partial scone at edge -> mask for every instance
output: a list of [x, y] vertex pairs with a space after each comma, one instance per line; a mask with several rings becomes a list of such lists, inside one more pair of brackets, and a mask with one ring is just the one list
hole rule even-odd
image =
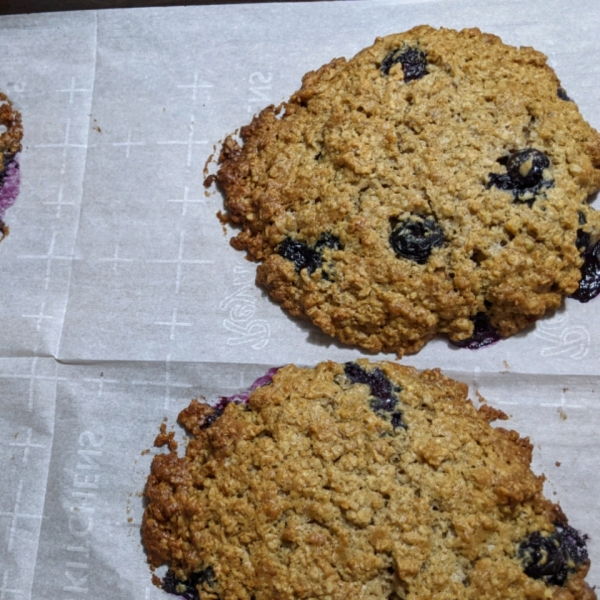
[[9, 228], [2, 220], [6, 209], [12, 206], [18, 193], [18, 164], [14, 158], [21, 149], [21, 142], [23, 135], [23, 128], [20, 114], [12, 105], [5, 94], [0, 92], [0, 124], [4, 129], [0, 134], [0, 242], [9, 234]]
[[[472, 29], [459, 32], [420, 26], [406, 33], [384, 37], [349, 61], [340, 58], [305, 76], [300, 90], [279, 107], [268, 107], [240, 132], [241, 144], [231, 136], [224, 142], [216, 178], [225, 193], [228, 219], [242, 228], [231, 244], [259, 262], [257, 281], [291, 314], [308, 318], [328, 334], [373, 351], [416, 352], [438, 332], [457, 342], [472, 337], [476, 318], [483, 319], [501, 336], [511, 336], [557, 306], [577, 290], [586, 253], [600, 237], [600, 218], [586, 201], [600, 186], [600, 138], [567, 97], [544, 55], [530, 48], [515, 48], [502, 44], [499, 38]], [[401, 54], [413, 52], [405, 66], [412, 78], [405, 77]]]
[[216, 408], [194, 401], [179, 417], [191, 436], [184, 458], [178, 456], [168, 434], [159, 435], [158, 444], [171, 443], [171, 453], [155, 456], [145, 492], [148, 502], [143, 521], [143, 538], [151, 566], [169, 565], [163, 589], [189, 597], [255, 600], [314, 598], [392, 600], [402, 599], [593, 600], [597, 597], [584, 581], [589, 565], [584, 537], [569, 526], [561, 509], [542, 496], [543, 479], [530, 472], [532, 445], [513, 431], [490, 427], [489, 421], [506, 416], [485, 404], [478, 411], [467, 398], [467, 386], [443, 376], [438, 370], [421, 372], [392, 363], [353, 363], [323, 363], [312, 369], [289, 366], [279, 369], [270, 383], [253, 391], [247, 404], [230, 403]]

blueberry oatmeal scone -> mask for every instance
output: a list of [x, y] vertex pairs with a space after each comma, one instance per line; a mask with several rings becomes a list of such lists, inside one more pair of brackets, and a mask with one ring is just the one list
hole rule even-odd
[[7, 96], [0, 92], [0, 241], [9, 234], [9, 228], [3, 221], [5, 211], [14, 204], [19, 190], [20, 177], [19, 164], [17, 160], [17, 154], [21, 149], [21, 143], [23, 132], [20, 113], [14, 109]]
[[165, 591], [188, 599], [253, 600], [295, 599], [448, 600], [594, 600], [597, 596], [584, 580], [589, 567], [585, 536], [569, 525], [559, 506], [543, 498], [543, 479], [530, 472], [532, 445], [513, 431], [491, 427], [489, 422], [506, 416], [485, 404], [478, 410], [467, 399], [467, 386], [443, 376], [438, 370], [420, 372], [394, 363], [371, 363], [363, 359], [351, 364], [322, 363], [315, 368], [283, 367], [253, 391], [246, 402], [222, 402], [217, 408], [195, 401], [178, 416], [190, 436], [184, 457], [178, 457], [172, 435], [163, 430], [156, 443], [169, 446], [171, 452], [155, 456], [146, 488], [147, 505], [141, 531], [151, 566], [169, 565], [161, 585]]
[[290, 313], [306, 317], [328, 334], [371, 351], [416, 352], [437, 333], [447, 334], [451, 341], [470, 347], [515, 334], [575, 293], [584, 302], [600, 290], [598, 238], [600, 234], [600, 217], [588, 206], [588, 196], [600, 188], [600, 135], [586, 123], [542, 54], [528, 47], [517, 48], [504, 45], [499, 38], [473, 29], [456, 31], [419, 26], [406, 33], [386, 36], [350, 60], [338, 59], [304, 76], [301, 89], [279, 107], [268, 106], [246, 127], [223, 142], [218, 173], [206, 182], [216, 181], [225, 193], [226, 219], [242, 229], [230, 243], [259, 264], [256, 280]]

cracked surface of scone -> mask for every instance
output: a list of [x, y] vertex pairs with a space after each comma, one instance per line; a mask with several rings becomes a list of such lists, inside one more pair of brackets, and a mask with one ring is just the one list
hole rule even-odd
[[231, 402], [217, 408], [195, 401], [178, 416], [190, 435], [184, 457], [178, 456], [172, 434], [163, 429], [155, 443], [169, 446], [170, 452], [155, 456], [146, 488], [147, 503], [141, 532], [151, 566], [169, 565], [162, 589], [189, 599], [254, 600], [294, 599], [451, 600], [596, 600], [596, 595], [584, 580], [589, 567], [585, 538], [569, 525], [561, 509], [542, 495], [543, 479], [530, 471], [532, 445], [513, 431], [491, 427], [489, 422], [506, 416], [484, 403], [478, 411], [467, 398], [467, 386], [442, 375], [438, 370], [420, 372], [394, 363], [370, 363], [363, 359], [351, 364], [323, 363], [314, 368], [282, 367], [268, 384], [252, 391], [247, 404]]
[[[215, 178], [225, 195], [226, 217], [242, 229], [230, 243], [259, 264], [256, 280], [291, 314], [306, 317], [328, 334], [371, 351], [416, 352], [438, 332], [456, 342], [472, 338], [475, 318], [484, 319], [500, 337], [511, 336], [559, 305], [579, 288], [585, 251], [594, 248], [600, 233], [600, 216], [587, 204], [588, 197], [600, 187], [600, 135], [584, 120], [541, 53], [529, 48], [504, 45], [498, 37], [472, 29], [457, 31], [419, 26], [405, 33], [383, 37], [350, 60], [338, 59], [303, 77], [301, 89], [279, 107], [266, 107], [238, 136], [225, 139]], [[590, 253], [595, 279], [600, 261]]]

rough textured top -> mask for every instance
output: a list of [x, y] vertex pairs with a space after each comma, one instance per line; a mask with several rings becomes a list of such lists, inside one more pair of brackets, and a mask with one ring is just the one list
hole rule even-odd
[[467, 385], [446, 378], [437, 370], [421, 372], [392, 363], [371, 364], [361, 360], [348, 364], [323, 363], [312, 369], [290, 366], [280, 369], [269, 384], [252, 391], [247, 404], [233, 402], [217, 408], [195, 401], [178, 416], [191, 436], [184, 457], [178, 457], [172, 435], [163, 430], [156, 444], [168, 444], [171, 452], [155, 456], [146, 489], [147, 506], [143, 520], [143, 538], [151, 566], [169, 565], [162, 588], [187, 599], [256, 600], [324, 599], [329, 600], [470, 600], [596, 600], [596, 595], [583, 580], [589, 566], [584, 537], [569, 525], [560, 509], [542, 496], [543, 479], [530, 472], [532, 445], [513, 431], [491, 427], [489, 421], [506, 416], [484, 403], [478, 411], [467, 398]]
[[471, 338], [476, 319], [501, 336], [512, 336], [577, 291], [586, 251], [592, 264], [592, 279], [598, 279], [598, 258], [591, 253], [600, 234], [600, 218], [585, 202], [600, 186], [600, 135], [585, 122], [541, 52], [504, 45], [498, 37], [472, 29], [457, 31], [420, 26], [406, 33], [386, 36], [350, 60], [338, 59], [304, 76], [301, 89], [279, 107], [269, 106], [240, 131], [240, 140], [232, 136], [224, 141], [216, 180], [226, 194], [227, 219], [242, 228], [231, 244], [260, 264], [256, 280], [292, 314], [305, 316], [330, 335], [373, 351], [417, 352], [435, 333], [445, 333], [455, 342]]

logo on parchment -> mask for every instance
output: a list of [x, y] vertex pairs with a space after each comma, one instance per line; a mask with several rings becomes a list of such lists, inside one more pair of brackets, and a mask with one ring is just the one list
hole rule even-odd
[[234, 276], [233, 284], [237, 289], [220, 303], [220, 309], [228, 312], [228, 316], [223, 322], [223, 326], [232, 334], [227, 340], [227, 345], [234, 346], [247, 344], [256, 350], [262, 349], [269, 343], [271, 331], [267, 320], [254, 318], [256, 310], [256, 287], [254, 283], [254, 275], [252, 270], [238, 266], [233, 268]]
[[583, 359], [587, 354], [591, 341], [589, 332], [585, 327], [576, 325], [571, 327], [568, 323], [569, 319], [568, 315], [556, 315], [548, 320], [538, 321], [534, 335], [539, 338], [545, 341], [548, 345], [542, 348], [541, 355], [543, 357], [566, 356], [572, 359], [579, 360]]

